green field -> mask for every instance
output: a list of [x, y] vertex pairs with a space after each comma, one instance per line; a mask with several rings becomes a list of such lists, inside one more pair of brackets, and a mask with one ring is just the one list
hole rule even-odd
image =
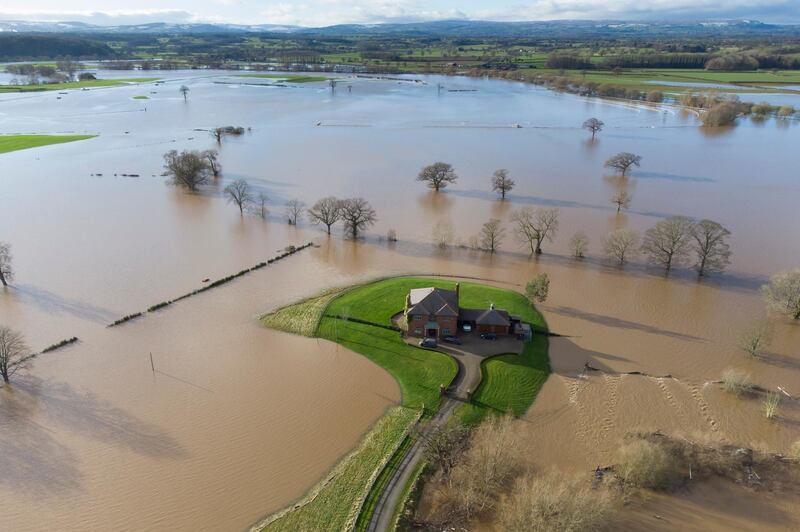
[[[400, 460], [403, 452], [391, 454], [398, 445], [411, 445], [405, 431], [420, 410], [429, 415], [437, 410], [441, 400], [439, 386], [449, 386], [458, 369], [453, 358], [433, 350], [424, 350], [407, 344], [397, 331], [385, 328], [392, 325], [391, 318], [403, 309], [406, 295], [410, 289], [431, 286], [454, 289], [455, 281], [400, 276], [346, 289], [333, 290], [278, 310], [261, 318], [263, 324], [283, 331], [329, 339], [365, 356], [385, 369], [397, 380], [402, 392], [402, 406], [383, 418], [370, 432], [357, 451], [340, 464], [328, 478], [310, 494], [311, 502], [280, 513], [266, 528], [270, 530], [340, 530], [350, 525], [355, 516], [352, 511], [365, 496], [365, 517], [374, 506], [380, 490], [370, 490], [373, 478], [386, 460]], [[535, 340], [526, 345], [521, 355], [509, 354], [491, 358], [484, 363], [484, 380], [476, 392], [473, 403], [461, 406], [457, 419], [472, 425], [490, 413], [511, 413], [521, 416], [532, 403], [550, 371], [546, 335], [536, 335]], [[524, 296], [515, 291], [462, 281], [460, 293], [462, 306], [482, 309], [493, 303], [528, 322], [538, 331], [546, 331], [546, 324], [540, 313], [530, 305]], [[377, 485], [388, 480], [387, 475], [377, 478]], [[368, 321], [360, 324], [352, 319]]]
[[148, 100], [150, 99], [149, 96], [143, 95], [139, 95], [135, 96], [131, 99], [140, 100]]
[[61, 83], [30, 85], [0, 85], [0, 93], [7, 92], [29, 92], [52, 91], [58, 91], [71, 89], [88, 88], [111, 87], [126, 85], [134, 83], [145, 83], [159, 80], [161, 78], [129, 78], [82, 81]]
[[293, 83], [307, 83], [327, 81], [329, 78], [322, 76], [314, 76], [299, 74], [281, 74], [256, 73], [252, 74], [240, 74], [235, 77], [251, 78], [270, 79], [282, 80]]
[[[646, 91], [654, 90], [673, 92], [699, 91], [706, 92], [783, 92], [780, 84], [793, 85], [800, 84], [800, 71], [782, 71], [774, 72], [768, 71], [746, 72], [717, 72], [698, 69], [624, 69], [618, 75], [608, 70], [563, 70], [563, 75], [579, 82], [593, 82]], [[547, 74], [552, 75], [562, 75], [560, 70], [540, 68], [530, 70], [520, 71], [527, 75]], [[725, 84], [731, 86], [718, 88], [675, 86], [667, 83]], [[762, 84], [771, 86], [767, 89], [753, 86]]]
[[93, 135], [57, 135], [6, 135], [0, 137], [0, 153], [5, 153], [20, 150], [50, 145], [89, 139], [96, 137]]

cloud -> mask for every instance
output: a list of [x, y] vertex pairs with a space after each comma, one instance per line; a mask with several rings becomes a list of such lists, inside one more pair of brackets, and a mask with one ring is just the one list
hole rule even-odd
[[266, 23], [308, 26], [322, 26], [351, 23], [374, 24], [393, 22], [416, 22], [433, 20], [470, 18], [468, 14], [461, 10], [449, 8], [441, 9], [431, 9], [418, 2], [406, 0], [381, 1], [353, 0], [318, 0], [303, 2], [282, 2], [271, 5], [259, 13], [261, 19]]
[[160, 22], [175, 23], [188, 23], [198, 21], [197, 15], [184, 10], [171, 9], [131, 10], [91, 11], [74, 11], [20, 10], [10, 11], [0, 8], [0, 20], [15, 20], [53, 22], [80, 22], [97, 25], [107, 26], [141, 24]]

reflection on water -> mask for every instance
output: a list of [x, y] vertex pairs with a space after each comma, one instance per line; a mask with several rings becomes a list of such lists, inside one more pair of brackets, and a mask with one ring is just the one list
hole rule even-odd
[[[14, 247], [18, 285], [0, 295], [0, 323], [22, 330], [35, 349], [77, 335], [82, 342], [37, 359], [31, 372], [0, 392], [0, 465], [6, 473], [0, 491], [7, 503], [6, 525], [14, 529], [239, 529], [297, 499], [350, 449], [386, 407], [399, 401], [399, 389], [386, 372], [339, 346], [264, 330], [254, 320], [258, 314], [332, 286], [398, 273], [452, 274], [487, 279], [520, 289], [535, 273], [551, 275], [551, 298], [542, 307], [551, 329], [566, 336], [551, 340], [552, 376], [528, 416], [530, 431], [526, 440], [542, 463], [584, 469], [606, 464], [621, 435], [636, 427], [713, 433], [744, 444], [757, 442], [784, 452], [800, 435], [800, 411], [787, 405], [779, 422], [768, 424], [758, 413], [757, 401], [735, 403], [706, 384], [731, 365], [749, 371], [760, 386], [793, 389], [800, 380], [800, 328], [781, 321], [775, 343], [764, 360], [745, 360], [735, 347], [738, 331], [764, 311], [757, 287], [773, 272], [800, 264], [800, 246], [793, 223], [800, 189], [792, 165], [775, 164], [798, 139], [798, 128], [745, 124], [723, 132], [698, 128], [696, 116], [608, 104], [511, 82], [446, 78], [446, 85], [475, 91], [437, 94], [435, 77], [418, 84], [353, 79], [351, 93], [313, 84], [288, 89], [215, 82], [219, 72], [169, 72], [163, 85], [71, 92], [58, 101], [53, 94], [0, 95], [3, 132], [92, 132], [96, 140], [4, 154], [0, 225]], [[619, 269], [601, 258], [601, 238], [610, 230], [624, 226], [642, 232], [660, 218], [677, 214], [715, 219], [731, 228], [734, 260], [729, 273], [699, 282], [691, 271], [662, 272], [637, 263]], [[452, 223], [456, 239], [466, 239], [491, 217], [505, 221], [520, 204], [561, 208], [561, 231], [542, 257], [530, 258], [509, 232], [498, 254], [455, 249], [439, 252], [429, 242], [437, 221]], [[284, 225], [283, 202], [294, 197], [308, 204], [328, 195], [365, 197], [377, 210], [379, 221], [363, 243], [343, 240], [339, 229], [329, 238], [317, 229]], [[164, 150], [206, 149], [215, 145], [205, 131], [222, 123], [254, 128], [219, 147], [224, 178], [199, 195], [166, 186], [160, 176]], [[105, 329], [103, 324], [264, 260], [283, 247], [313, 239], [321, 246], [118, 328]], [[229, 180], [245, 177], [270, 197], [268, 220], [243, 216], [219, 196]], [[459, 182], [436, 195], [414, 180], [419, 168], [440, 159], [455, 165]], [[602, 162], [621, 150], [643, 155], [643, 166], [623, 182], [606, 179]], [[504, 203], [490, 189], [488, 175], [505, 166], [518, 184]], [[590, 235], [590, 256], [581, 262], [569, 258], [568, 238], [580, 229]], [[602, 119], [607, 127], [590, 145], [579, 125], [591, 115]], [[623, 187], [634, 195], [630, 211], [617, 216], [609, 196]], [[153, 90], [146, 111], [131, 96]], [[176, 89], [182, 82], [193, 89], [185, 103]], [[604, 371], [579, 378], [586, 363]], [[394, 227], [399, 243], [379, 238]], [[623, 375], [632, 371], [671, 378]], [[517, 123], [523, 128], [484, 126]]]

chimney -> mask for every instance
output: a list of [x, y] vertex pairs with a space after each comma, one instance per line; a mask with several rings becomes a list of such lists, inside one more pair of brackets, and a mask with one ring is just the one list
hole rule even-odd
[[455, 291], [457, 299], [457, 301], [460, 295], [460, 282], [457, 282], [455, 286]]
[[490, 305], [490, 310], [495, 310], [495, 305], [496, 304], [492, 303]]

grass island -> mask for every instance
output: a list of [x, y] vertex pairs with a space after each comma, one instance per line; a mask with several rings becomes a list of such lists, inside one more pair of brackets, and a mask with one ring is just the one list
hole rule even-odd
[[45, 146], [55, 144], [65, 143], [94, 138], [96, 135], [0, 135], [0, 154], [20, 150]]
[[[300, 502], [262, 522], [259, 527], [265, 530], [338, 530], [346, 528], [364, 529], [377, 497], [386, 481], [385, 472], [407, 452], [414, 437], [409, 429], [419, 423], [423, 425], [435, 416], [443, 400], [441, 390], [446, 388], [458, 377], [458, 363], [441, 349], [423, 349], [406, 341], [393, 319], [400, 312], [409, 290], [428, 287], [455, 290], [457, 281], [419, 277], [395, 277], [361, 285], [328, 291], [315, 297], [281, 308], [260, 318], [265, 326], [286, 332], [333, 341], [368, 358], [386, 370], [398, 381], [402, 394], [401, 404], [389, 410], [366, 435], [356, 450], [342, 460], [330, 474]], [[532, 340], [523, 343], [519, 354], [501, 354], [485, 358], [481, 364], [482, 380], [469, 401], [459, 402], [450, 421], [473, 427], [488, 415], [510, 413], [519, 417], [527, 411], [550, 373], [546, 321], [523, 295], [508, 289], [461, 281], [459, 285], [463, 306], [488, 309], [493, 304], [517, 316], [536, 331]]]

